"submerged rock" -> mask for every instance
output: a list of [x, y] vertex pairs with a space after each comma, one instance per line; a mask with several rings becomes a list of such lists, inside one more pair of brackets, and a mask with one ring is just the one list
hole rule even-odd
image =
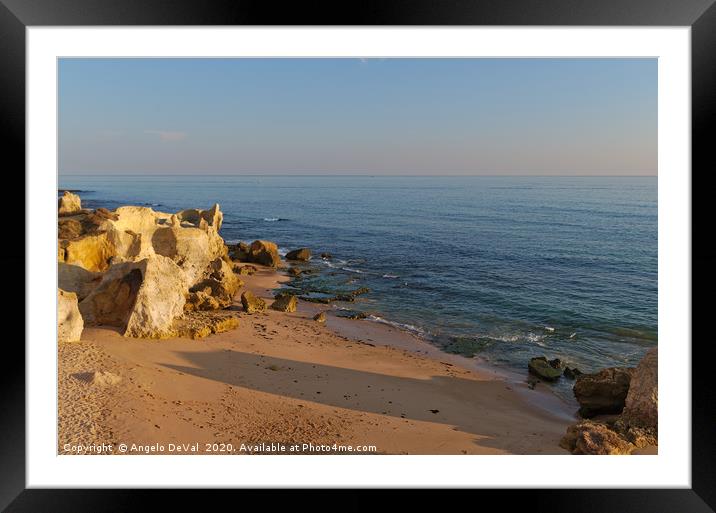
[[578, 368], [574, 367], [575, 368], [565, 367], [564, 370], [563, 374], [566, 378], [574, 380], [575, 379], [579, 376], [583, 374]]
[[247, 261], [271, 267], [279, 267], [281, 264], [281, 259], [279, 254], [277, 245], [273, 242], [261, 240], [256, 240], [250, 245], [248, 254], [246, 259]]
[[360, 320], [368, 318], [368, 314], [364, 313], [365, 312], [348, 311], [344, 311], [339, 313], [338, 312], [337, 316], [340, 317], [353, 320]]
[[325, 323], [326, 321], [326, 313], [324, 312], [320, 312], [313, 316], [313, 320], [320, 323]]
[[561, 365], [561, 361], [558, 359], [548, 361], [546, 357], [543, 356], [530, 359], [528, 366], [528, 371], [542, 379], [549, 381], [556, 381], [561, 376], [563, 371]]
[[287, 260], [303, 261], [308, 261], [311, 256], [311, 250], [308, 248], [301, 248], [289, 252], [285, 255]]
[[241, 296], [241, 302], [243, 307], [246, 312], [250, 314], [258, 312], [263, 312], [266, 308], [266, 303], [263, 299], [256, 296], [250, 291], [244, 291]]
[[300, 269], [296, 267], [292, 267], [288, 269], [288, 274], [295, 277], [300, 276], [302, 272], [301, 269]]
[[295, 312], [297, 307], [298, 302], [296, 296], [287, 294], [278, 297], [271, 305], [271, 309], [284, 312]]
[[324, 252], [320, 254], [321, 258], [325, 260], [329, 260], [332, 259], [332, 254], [327, 252]]
[[58, 214], [61, 215], [73, 214], [82, 210], [81, 204], [81, 200], [79, 196], [68, 191], [64, 191], [63, 196], [58, 199]]
[[579, 414], [583, 417], [588, 418], [600, 414], [620, 414], [624, 408], [626, 398], [629, 388], [633, 369], [622, 367], [614, 367], [601, 370], [592, 374], [583, 374], [577, 377], [573, 390], [575, 396], [580, 405]]
[[58, 289], [58, 342], [70, 342], [79, 341], [84, 327], [84, 322], [78, 307], [78, 299], [75, 293]]
[[101, 324], [120, 327], [124, 336], [143, 338], [166, 338], [173, 335], [172, 326], [174, 320], [182, 315], [187, 287], [185, 274], [170, 258], [159, 255], [153, 255], [140, 261], [115, 264], [104, 274], [100, 283], [78, 306], [86, 322], [93, 324]]

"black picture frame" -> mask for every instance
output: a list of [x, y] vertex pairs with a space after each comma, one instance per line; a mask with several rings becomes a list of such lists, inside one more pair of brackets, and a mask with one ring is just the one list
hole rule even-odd
[[[698, 299], [700, 294], [709, 299], [714, 286], [713, 265], [716, 255], [706, 234], [712, 219], [706, 196], [711, 192], [709, 177], [715, 170], [711, 137], [716, 125], [716, 5], [713, 0], [519, 0], [485, 1], [375, 0], [360, 2], [302, 3], [274, 4], [268, 1], [216, 0], [211, 2], [196, 0], [0, 0], [0, 112], [3, 152], [6, 164], [13, 173], [25, 168], [25, 28], [29, 26], [112, 25], [428, 25], [691, 26], [692, 56], [692, 277], [692, 312], [692, 489], [483, 490], [479, 492], [508, 510], [522, 506], [534, 511], [707, 512], [716, 509], [716, 439], [713, 428], [716, 412], [709, 347], [714, 343], [705, 328], [712, 302]], [[9, 511], [132, 511], [142, 509], [160, 490], [53, 490], [25, 489], [25, 352], [18, 340], [6, 340], [4, 350], [13, 365], [5, 365], [0, 377], [0, 508]], [[376, 499], [369, 492], [361, 494], [351, 490], [342, 510], [373, 509]], [[14, 252], [0, 252], [3, 269], [24, 269], [24, 246], [13, 242]], [[305, 493], [290, 497], [293, 508], [305, 501], [314, 508], [331, 504], [331, 492], [322, 492], [321, 504]], [[190, 507], [193, 499], [185, 489], [163, 494]], [[427, 505], [423, 491], [413, 491], [412, 496]], [[238, 491], [250, 505], [254, 492]], [[452, 491], [450, 501], [460, 500], [461, 492]], [[273, 501], [281, 501], [284, 495], [273, 491]], [[225, 496], [234, 491], [214, 491]], [[667, 343], [689, 344], [688, 340]]]

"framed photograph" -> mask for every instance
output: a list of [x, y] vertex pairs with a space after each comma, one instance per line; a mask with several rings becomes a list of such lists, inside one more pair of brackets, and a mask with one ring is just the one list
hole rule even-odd
[[349, 20], [330, 10], [273, 11], [249, 2], [135, 7], [3, 0], [0, 11], [7, 152], [25, 169], [26, 347], [12, 347], [3, 379], [0, 506], [11, 511], [129, 509], [137, 488], [393, 488], [532, 489], [499, 494], [504, 503], [569, 511], [713, 511], [713, 398], [707, 378], [708, 352], [697, 330], [708, 303], [696, 301], [692, 292], [711, 286], [711, 277], [693, 271], [711, 261], [696, 228], [712, 219], [701, 200], [712, 160], [707, 135], [714, 122], [716, 8], [710, 1], [590, 4], [509, 2], [498, 9], [478, 3], [379, 5]]

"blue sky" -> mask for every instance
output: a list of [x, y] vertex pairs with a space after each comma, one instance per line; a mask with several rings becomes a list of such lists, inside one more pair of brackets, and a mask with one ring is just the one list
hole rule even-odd
[[59, 64], [59, 171], [64, 174], [206, 174], [567, 175], [655, 175], [657, 170], [657, 59], [349, 59], [60, 59]]

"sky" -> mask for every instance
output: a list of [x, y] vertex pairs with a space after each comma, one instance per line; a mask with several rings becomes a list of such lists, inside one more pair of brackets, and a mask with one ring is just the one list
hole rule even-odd
[[59, 59], [58, 111], [59, 117], [59, 171], [63, 174], [138, 174], [515, 175], [657, 175], [657, 59], [362, 59], [352, 58], [234, 59]]

